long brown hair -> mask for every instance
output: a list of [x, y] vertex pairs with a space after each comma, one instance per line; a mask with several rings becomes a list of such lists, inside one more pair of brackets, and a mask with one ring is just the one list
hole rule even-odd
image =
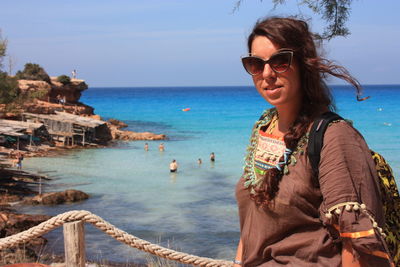
[[[305, 21], [293, 18], [270, 17], [257, 22], [248, 38], [248, 49], [250, 53], [253, 40], [258, 36], [262, 36], [266, 37], [281, 48], [289, 48], [294, 50], [294, 58], [298, 64], [299, 68], [301, 83], [301, 90], [303, 90], [303, 96], [301, 109], [295, 120], [284, 137], [284, 141], [287, 148], [294, 151], [300, 138], [305, 135], [311, 122], [318, 116], [325, 111], [335, 109], [332, 97], [329, 89], [324, 80], [328, 74], [344, 80], [353, 85], [357, 90], [359, 95], [361, 92], [361, 87], [359, 83], [355, 78], [351, 76], [345, 68], [319, 56], [317, 52], [314, 36], [309, 30], [308, 24]], [[272, 168], [266, 172], [260, 185], [254, 188], [255, 194], [251, 195], [257, 204], [265, 205], [270, 203], [276, 195], [279, 189], [279, 184], [284, 174], [276, 168]]]

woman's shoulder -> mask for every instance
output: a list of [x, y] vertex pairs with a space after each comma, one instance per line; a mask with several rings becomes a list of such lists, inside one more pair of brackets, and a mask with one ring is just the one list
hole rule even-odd
[[326, 132], [342, 133], [347, 134], [356, 133], [358, 132], [354, 129], [353, 124], [351, 121], [347, 120], [337, 120], [335, 121], [334, 121], [329, 124], [327, 129]]
[[365, 141], [363, 137], [359, 131], [353, 127], [352, 123], [349, 121], [343, 120], [339, 120], [331, 123], [330, 124], [326, 130], [324, 138], [324, 143], [337, 142], [335, 143], [342, 144], [356, 144], [365, 143]]

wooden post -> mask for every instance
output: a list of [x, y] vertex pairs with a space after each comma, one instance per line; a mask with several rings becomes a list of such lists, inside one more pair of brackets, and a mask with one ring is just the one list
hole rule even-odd
[[39, 179], [39, 195], [42, 195], [42, 180], [40, 176]]
[[85, 139], [86, 129], [84, 129], [83, 132], [83, 146], [85, 146]]
[[71, 222], [64, 224], [63, 228], [64, 234], [65, 261], [65, 265], [69, 267], [85, 267], [85, 248], [84, 225], [84, 221], [74, 221], [76, 222]]

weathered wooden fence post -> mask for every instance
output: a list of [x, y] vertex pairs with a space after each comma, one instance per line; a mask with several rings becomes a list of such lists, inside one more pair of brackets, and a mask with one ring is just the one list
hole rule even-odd
[[76, 222], [71, 222], [63, 224], [64, 240], [65, 258], [65, 262], [66, 266], [71, 267], [85, 267], [85, 246], [84, 225], [84, 221], [74, 221]]

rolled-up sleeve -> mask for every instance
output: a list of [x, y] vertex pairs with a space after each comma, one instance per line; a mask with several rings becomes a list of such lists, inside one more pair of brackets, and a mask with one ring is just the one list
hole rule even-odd
[[384, 233], [382, 229], [384, 219], [377, 176], [374, 163], [368, 147], [361, 135], [346, 122], [342, 121], [331, 124], [325, 134], [319, 169], [319, 181], [323, 199], [320, 211], [320, 215], [323, 222], [327, 227], [333, 239], [338, 242], [346, 239], [350, 241], [356, 257], [366, 259], [371, 266], [389, 266], [390, 257], [384, 239]]

